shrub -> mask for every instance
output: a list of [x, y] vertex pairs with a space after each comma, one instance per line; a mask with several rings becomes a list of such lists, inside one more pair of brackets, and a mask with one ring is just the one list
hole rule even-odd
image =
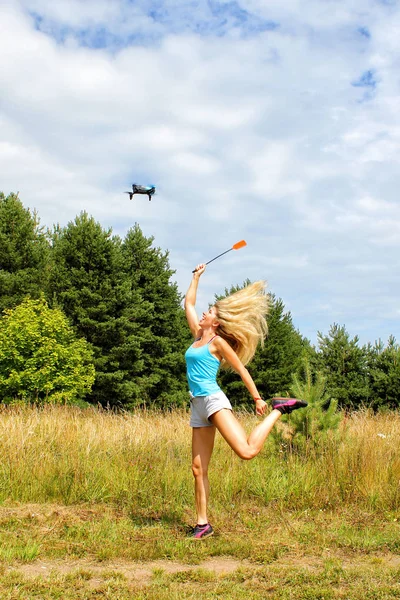
[[91, 350], [86, 340], [77, 338], [64, 313], [58, 308], [50, 309], [42, 296], [38, 301], [27, 297], [22, 303], [13, 309], [6, 310], [0, 321], [0, 395], [4, 402], [21, 401], [27, 402], [72, 403], [81, 399], [91, 390], [95, 375]]
[[[337, 431], [343, 415], [337, 409], [338, 401], [328, 395], [326, 389], [326, 377], [320, 372], [313, 374], [309, 362], [304, 358], [303, 367], [303, 374], [300, 378], [296, 373], [292, 377], [291, 392], [293, 396], [305, 400], [308, 404], [307, 408], [293, 412], [287, 419], [289, 425], [288, 429], [274, 431], [275, 440], [284, 445], [289, 440], [289, 448], [303, 448], [306, 443], [316, 445], [321, 439]], [[286, 433], [286, 441], [282, 435]]]

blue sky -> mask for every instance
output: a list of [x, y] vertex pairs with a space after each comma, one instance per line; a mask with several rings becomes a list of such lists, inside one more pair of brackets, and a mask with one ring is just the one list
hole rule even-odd
[[[72, 6], [74, 2], [58, 3], [65, 8], [59, 11], [55, 6], [47, 7], [41, 2], [27, 2], [22, 4], [32, 17], [38, 30], [51, 35], [60, 43], [71, 37], [77, 40], [79, 44], [93, 48], [102, 48], [115, 51], [131, 45], [146, 45], [158, 43], [165, 37], [172, 34], [179, 35], [187, 33], [203, 36], [222, 36], [235, 34], [241, 37], [251, 36], [280, 27], [279, 23], [259, 15], [236, 2], [222, 2], [211, 0], [204, 2], [166, 2], [161, 0], [156, 2], [136, 2], [130, 1], [109, 3], [105, 10], [99, 10], [90, 2], [92, 10], [85, 10], [80, 21], [74, 18]], [[111, 12], [112, 20], [108, 20]]]
[[[224, 288], [245, 280], [266, 279], [270, 290], [283, 300], [300, 332], [316, 344], [318, 330], [326, 334], [333, 323], [345, 325], [351, 336], [359, 335], [361, 344], [400, 335], [400, 205], [399, 200], [400, 122], [399, 115], [400, 3], [374, 0], [272, 0], [161, 2], [117, 0], [5, 0], [0, 7], [0, 191], [18, 191], [25, 205], [37, 209], [43, 225], [66, 224], [83, 209], [122, 237], [135, 222], [164, 250], [168, 250], [180, 292], [185, 293], [193, 267], [246, 238], [248, 246], [211, 264], [202, 281], [198, 301], [199, 312]], [[158, 186], [152, 203], [139, 196], [131, 202], [124, 193], [133, 181]]]

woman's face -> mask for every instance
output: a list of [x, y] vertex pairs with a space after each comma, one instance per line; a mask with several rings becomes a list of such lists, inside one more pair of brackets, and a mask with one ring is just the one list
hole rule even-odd
[[203, 312], [202, 316], [199, 322], [199, 325], [203, 327], [203, 328], [210, 327], [214, 325], [218, 325], [217, 318], [217, 311], [215, 306], [211, 306], [207, 312]]

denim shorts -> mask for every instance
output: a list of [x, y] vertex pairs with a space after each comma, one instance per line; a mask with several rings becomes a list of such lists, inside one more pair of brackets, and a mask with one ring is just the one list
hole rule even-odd
[[220, 391], [213, 394], [206, 396], [191, 397], [190, 406], [191, 404], [191, 411], [190, 426], [194, 428], [205, 427], [211, 427], [213, 425], [209, 419], [214, 414], [222, 409], [227, 409], [232, 410], [231, 403], [224, 393], [225, 392]]

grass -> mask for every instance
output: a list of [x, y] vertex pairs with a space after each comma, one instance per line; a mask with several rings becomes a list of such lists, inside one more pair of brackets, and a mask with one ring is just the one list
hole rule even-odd
[[[342, 424], [338, 438], [330, 437], [299, 452], [289, 451], [271, 437], [259, 457], [253, 461], [242, 463], [218, 437], [211, 472], [212, 499], [210, 515], [217, 535], [201, 544], [185, 538], [189, 526], [193, 523], [193, 484], [190, 469], [190, 432], [185, 411], [163, 414], [154, 412], [116, 415], [105, 411], [56, 407], [3, 409], [0, 418], [0, 599], [112, 599], [235, 598], [318, 599], [342, 598], [348, 600], [400, 598], [400, 459], [398, 451], [400, 415], [393, 413], [374, 415], [367, 412], [355, 413]], [[248, 431], [257, 421], [256, 417], [244, 414], [240, 417]]]
[[17, 599], [50, 598], [199, 598], [344, 598], [353, 600], [400, 597], [400, 557], [398, 521], [373, 513], [348, 509], [340, 514], [334, 511], [309, 510], [276, 512], [271, 506], [256, 510], [250, 505], [244, 505], [235, 522], [226, 517], [218, 523], [219, 534], [203, 543], [196, 543], [186, 539], [180, 526], [161, 519], [138, 522], [132, 515], [106, 505], [86, 506], [24, 505], [1, 508], [1, 547], [13, 547], [17, 535], [20, 547], [37, 546], [39, 553], [30, 563], [17, 554], [2, 556], [0, 575], [0, 597]]
[[[174, 520], [186, 518], [187, 512], [192, 510], [193, 486], [190, 470], [190, 432], [187, 413], [179, 412], [164, 414], [155, 412], [118, 415], [104, 411], [54, 407], [42, 409], [4, 409], [0, 416], [0, 501], [35, 502], [55, 502], [67, 505], [79, 503], [104, 503], [131, 508], [133, 512], [151, 516], [161, 514]], [[218, 513], [242, 504], [246, 499], [261, 506], [273, 502], [289, 507], [295, 502], [298, 507], [326, 508], [350, 504], [378, 510], [398, 510], [400, 505], [400, 457], [398, 450], [400, 419], [398, 414], [373, 415], [366, 413], [356, 413], [342, 425], [339, 438], [329, 436], [316, 447], [312, 444], [300, 452], [288, 452], [270, 439], [257, 460], [241, 462], [221, 439], [217, 439], [211, 472], [214, 510]], [[241, 415], [247, 431], [256, 425], [257, 418], [250, 415]]]

